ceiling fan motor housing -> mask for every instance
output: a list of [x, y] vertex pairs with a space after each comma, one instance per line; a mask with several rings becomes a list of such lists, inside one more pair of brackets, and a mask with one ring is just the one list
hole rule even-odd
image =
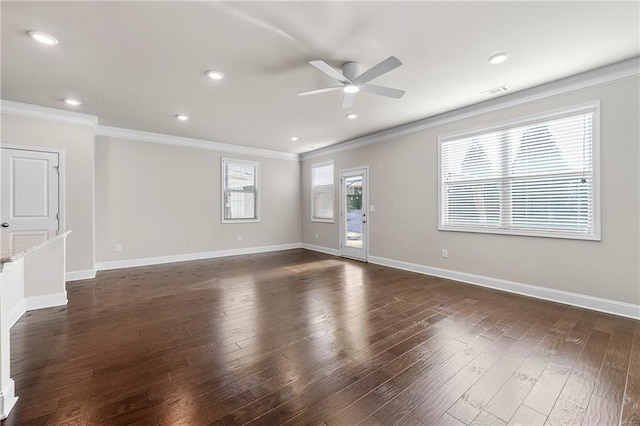
[[354, 62], [347, 62], [342, 65], [342, 70], [344, 77], [351, 81], [357, 77], [360, 73], [360, 67], [358, 63]]

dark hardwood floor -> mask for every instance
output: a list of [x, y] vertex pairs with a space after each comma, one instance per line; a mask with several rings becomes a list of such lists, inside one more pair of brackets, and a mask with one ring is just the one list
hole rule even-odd
[[11, 329], [12, 370], [20, 400], [3, 426], [22, 424], [108, 425], [295, 424], [503, 425], [507, 424], [640, 425], [640, 322], [632, 320], [369, 264], [351, 261], [303, 250], [288, 251], [101, 272], [94, 279], [68, 284], [68, 306], [29, 312]]

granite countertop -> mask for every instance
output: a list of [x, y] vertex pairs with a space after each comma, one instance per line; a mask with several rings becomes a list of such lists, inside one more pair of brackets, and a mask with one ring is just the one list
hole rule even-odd
[[0, 257], [0, 265], [7, 262], [11, 262], [29, 253], [34, 251], [43, 246], [54, 241], [67, 236], [72, 231], [47, 230], [13, 231], [3, 230], [0, 233], [0, 244], [1, 248]]

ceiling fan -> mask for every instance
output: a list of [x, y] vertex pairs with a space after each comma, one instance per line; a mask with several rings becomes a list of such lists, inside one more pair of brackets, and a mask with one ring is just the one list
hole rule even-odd
[[361, 90], [367, 92], [398, 99], [406, 93], [402, 90], [368, 84], [368, 82], [402, 65], [401, 61], [395, 57], [391, 56], [361, 74], [359, 63], [353, 62], [347, 62], [342, 66], [341, 73], [337, 70], [321, 60], [309, 61], [310, 64], [327, 75], [341, 82], [343, 85], [306, 91], [297, 93], [297, 95], [302, 96], [312, 95], [334, 91], [342, 89], [345, 92], [342, 107], [344, 109], [352, 106], [356, 93]]

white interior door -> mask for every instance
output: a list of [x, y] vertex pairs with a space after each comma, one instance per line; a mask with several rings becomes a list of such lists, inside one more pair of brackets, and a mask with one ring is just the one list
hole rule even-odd
[[357, 169], [341, 171], [341, 204], [340, 227], [341, 242], [340, 247], [342, 256], [351, 258], [367, 262], [368, 225], [367, 172], [366, 168]]
[[3, 228], [8, 228], [12, 230], [42, 230], [59, 229], [59, 160], [58, 153], [6, 148], [1, 148], [0, 153], [1, 202], [0, 213], [0, 222]]

